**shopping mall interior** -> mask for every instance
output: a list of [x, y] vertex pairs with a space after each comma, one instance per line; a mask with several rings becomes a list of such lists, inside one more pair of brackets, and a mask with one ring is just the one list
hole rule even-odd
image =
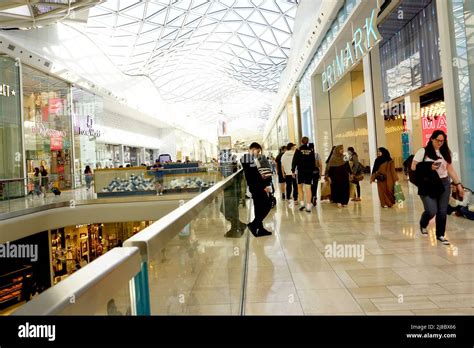
[[1, 0], [0, 9], [0, 318], [36, 315], [97, 316], [274, 316], [448, 316], [469, 317], [474, 315], [474, 165], [474, 0]]

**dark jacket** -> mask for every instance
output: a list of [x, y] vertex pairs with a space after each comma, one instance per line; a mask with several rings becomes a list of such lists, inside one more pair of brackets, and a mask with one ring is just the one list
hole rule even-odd
[[259, 172], [256, 164], [254, 160], [254, 155], [246, 154], [241, 158], [241, 162], [246, 180], [250, 191], [253, 195], [257, 195], [262, 194], [267, 186], [265, 182]]
[[315, 154], [313, 149], [312, 149], [307, 145], [303, 145], [298, 149], [296, 150], [293, 158], [292, 165], [292, 171], [294, 174], [297, 168], [299, 173], [305, 173], [312, 174], [316, 166]]
[[416, 180], [418, 188], [418, 195], [423, 196], [428, 196], [432, 198], [436, 198], [440, 196], [444, 191], [444, 187], [441, 179], [438, 174], [436, 170], [432, 170], [431, 165], [432, 167], [433, 162], [426, 162], [425, 161], [417, 163], [415, 172]]
[[283, 152], [281, 152], [276, 156], [275, 161], [277, 170], [277, 174], [280, 175], [285, 175], [282, 172], [281, 161], [281, 157], [282, 159]]

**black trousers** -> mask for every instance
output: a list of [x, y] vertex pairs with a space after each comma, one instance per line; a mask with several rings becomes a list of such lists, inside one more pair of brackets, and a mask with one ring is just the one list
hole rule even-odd
[[263, 221], [270, 211], [271, 209], [271, 200], [265, 191], [261, 193], [256, 193], [252, 192], [252, 197], [254, 204], [254, 213], [255, 217], [251, 224], [258, 228], [263, 228]]
[[298, 198], [298, 191], [297, 180], [291, 175], [287, 175], [285, 176], [286, 188], [286, 199], [290, 199], [292, 191], [293, 191], [293, 198], [296, 202]]

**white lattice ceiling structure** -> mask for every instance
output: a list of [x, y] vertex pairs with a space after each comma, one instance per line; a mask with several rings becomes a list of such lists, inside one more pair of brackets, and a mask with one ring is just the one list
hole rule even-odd
[[296, 1], [282, 0], [173, 0], [164, 1], [108, 0], [90, 10], [86, 33], [125, 74], [133, 76], [147, 76], [152, 80], [162, 98], [177, 108], [183, 115], [182, 122], [189, 118], [208, 124], [222, 119], [241, 128], [241, 120], [251, 121], [246, 126], [251, 134], [261, 133], [265, 121], [269, 115], [269, 109], [278, 88], [279, 77], [286, 64], [291, 44], [293, 25], [297, 5]]

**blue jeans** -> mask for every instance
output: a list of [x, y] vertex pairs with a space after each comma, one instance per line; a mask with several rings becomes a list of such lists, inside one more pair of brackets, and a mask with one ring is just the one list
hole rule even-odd
[[420, 224], [421, 228], [426, 228], [433, 217], [436, 216], [436, 236], [439, 237], [444, 236], [446, 228], [447, 216], [447, 212], [449, 200], [451, 193], [450, 182], [449, 178], [444, 178], [446, 179], [442, 179], [445, 190], [441, 195], [435, 198], [432, 198], [428, 196], [420, 196], [424, 206], [424, 211], [421, 217]]
[[92, 186], [91, 185], [93, 179], [92, 175], [85, 175], [85, 180], [87, 189], [88, 189]]

